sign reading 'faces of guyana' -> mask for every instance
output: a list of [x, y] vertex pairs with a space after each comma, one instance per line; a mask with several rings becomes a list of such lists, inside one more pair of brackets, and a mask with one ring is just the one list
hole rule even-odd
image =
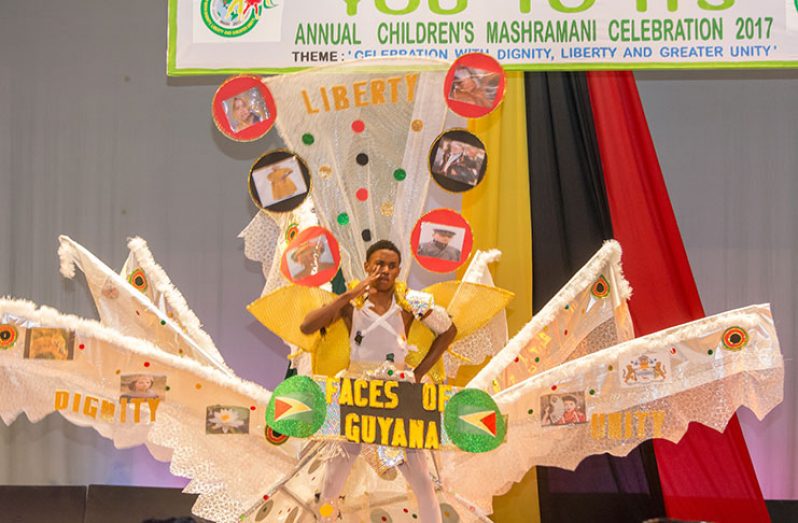
[[266, 412], [266, 423], [275, 430], [288, 436], [343, 440], [354, 442], [406, 448], [432, 450], [455, 447], [468, 452], [484, 452], [495, 449], [504, 439], [506, 432], [506, 420], [491, 397], [480, 390], [468, 389], [459, 390], [447, 385], [423, 384], [392, 380], [340, 378], [311, 378], [303, 376], [295, 376], [281, 383], [274, 392]]

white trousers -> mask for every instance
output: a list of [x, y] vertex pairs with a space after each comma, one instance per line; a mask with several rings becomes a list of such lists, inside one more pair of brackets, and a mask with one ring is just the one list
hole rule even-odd
[[[419, 523], [442, 523], [442, 518], [433, 483], [423, 451], [409, 448], [406, 452], [407, 459], [398, 468], [413, 491], [418, 502]], [[361, 444], [345, 442], [341, 444], [343, 452], [333, 458], [328, 462], [324, 479], [321, 496], [322, 501], [333, 503], [337, 500], [353, 466], [361, 450]]]

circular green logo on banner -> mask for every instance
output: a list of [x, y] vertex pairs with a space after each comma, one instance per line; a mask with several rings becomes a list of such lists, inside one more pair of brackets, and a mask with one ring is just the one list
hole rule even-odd
[[446, 405], [444, 413], [444, 425], [447, 433], [455, 445], [462, 450], [475, 453], [486, 452], [494, 449], [500, 445], [504, 439], [506, 432], [506, 421], [493, 399], [486, 392], [476, 389], [464, 389], [453, 396]]
[[283, 435], [292, 437], [303, 438], [309, 437], [319, 430], [324, 422], [326, 415], [326, 403], [323, 391], [316, 382], [306, 376], [294, 376], [282, 382], [273, 393], [266, 411], [266, 422], [269, 427]]
[[203, 21], [210, 30], [220, 36], [230, 38], [237, 37], [247, 33], [257, 24], [259, 18], [262, 0], [201, 0], [201, 13]]

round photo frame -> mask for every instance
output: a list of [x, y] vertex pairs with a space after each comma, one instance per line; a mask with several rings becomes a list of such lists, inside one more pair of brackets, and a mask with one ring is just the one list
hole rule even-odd
[[217, 129], [229, 139], [240, 142], [248, 142], [256, 140], [267, 134], [274, 124], [277, 116], [277, 110], [275, 101], [270, 91], [258, 76], [243, 75], [230, 78], [221, 84], [214, 95], [212, 103], [212, 116]]
[[471, 255], [473, 248], [473, 234], [470, 226], [463, 216], [450, 209], [441, 208], [432, 210], [423, 215], [416, 223], [411, 234], [410, 245], [414, 258], [420, 266], [429, 271], [439, 273], [448, 273], [456, 270], [467, 262]]
[[474, 134], [465, 129], [454, 128], [445, 131], [437, 137], [430, 148], [428, 155], [428, 170], [437, 184], [447, 191], [457, 193], [465, 192], [474, 188], [480, 184], [484, 178], [487, 170], [488, 157], [484, 143]]
[[282, 255], [280, 268], [283, 276], [294, 284], [311, 287], [315, 287], [325, 284], [334, 278], [340, 267], [340, 247], [334, 235], [327, 229], [318, 226], [314, 226], [303, 230], [289, 243]]
[[265, 154], [253, 163], [248, 178], [248, 186], [249, 194], [254, 204], [261, 210], [276, 213], [286, 213], [292, 211], [301, 205], [308, 196], [311, 189], [311, 181], [309, 168], [303, 158], [291, 151], [283, 149], [278, 149]]
[[506, 85], [506, 76], [500, 63], [492, 57], [483, 53], [469, 53], [461, 56], [453, 62], [445, 78], [444, 85], [444, 98], [449, 108], [458, 115], [468, 118], [479, 118], [487, 115], [494, 111], [503, 101]]

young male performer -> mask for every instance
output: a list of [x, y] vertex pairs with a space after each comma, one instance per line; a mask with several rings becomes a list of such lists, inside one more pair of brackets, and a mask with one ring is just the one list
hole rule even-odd
[[[413, 372], [417, 383], [432, 368], [455, 338], [457, 330], [445, 310], [428, 302], [425, 306], [414, 299], [411, 305], [406, 296], [397, 291], [396, 279], [400, 271], [401, 255], [399, 250], [391, 241], [379, 240], [368, 249], [364, 266], [367, 276], [364, 280], [329, 304], [309, 313], [299, 328], [305, 334], [312, 334], [340, 319], [344, 321], [350, 333], [350, 365], [347, 373], [356, 375], [378, 368], [391, 354], [397, 367], [402, 367], [408, 350], [406, 338], [413, 321], [421, 321], [437, 335], [428, 352]], [[421, 523], [440, 523], [441, 516], [431, 477], [422, 451], [407, 449], [405, 461], [398, 466], [416, 496], [419, 506], [419, 515]], [[323, 503], [335, 504], [361, 448], [361, 444], [342, 443], [342, 452], [329, 461], [321, 494]]]

